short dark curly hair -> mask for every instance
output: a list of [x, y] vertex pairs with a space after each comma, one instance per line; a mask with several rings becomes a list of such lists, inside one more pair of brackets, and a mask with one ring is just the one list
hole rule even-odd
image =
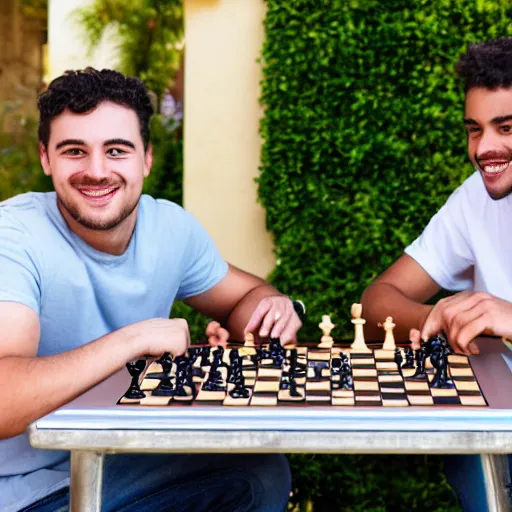
[[474, 43], [469, 45], [467, 50], [460, 58], [457, 64], [456, 69], [459, 76], [463, 82], [465, 92], [474, 87], [482, 87], [492, 90], [500, 88], [508, 88], [512, 86], [512, 38], [508, 38], [504, 37], [480, 43]]
[[153, 109], [147, 89], [141, 80], [131, 77], [126, 77], [122, 73], [107, 69], [99, 70], [89, 67], [83, 70], [67, 71], [61, 76], [53, 80], [47, 89], [38, 97], [38, 107], [40, 115], [38, 134], [40, 142], [47, 148], [50, 136], [51, 121], [65, 110], [68, 109], [75, 113], [86, 113], [91, 111], [101, 103], [106, 101], [115, 103], [129, 108], [135, 111], [139, 120], [140, 129], [145, 151], [148, 147], [150, 136], [149, 122], [153, 113]]

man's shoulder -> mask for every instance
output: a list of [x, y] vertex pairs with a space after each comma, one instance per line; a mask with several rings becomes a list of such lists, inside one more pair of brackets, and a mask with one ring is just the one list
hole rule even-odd
[[177, 203], [164, 199], [156, 198], [145, 194], [140, 197], [145, 217], [152, 222], [158, 220], [162, 220], [167, 223], [170, 222], [174, 224], [177, 223], [183, 227], [190, 222], [194, 222], [194, 216]]
[[39, 223], [48, 216], [41, 214], [47, 210], [49, 204], [55, 197], [55, 193], [41, 193], [27, 192], [29, 193], [20, 194], [0, 202], [0, 224], [4, 226], [11, 224], [16, 225], [32, 226]]

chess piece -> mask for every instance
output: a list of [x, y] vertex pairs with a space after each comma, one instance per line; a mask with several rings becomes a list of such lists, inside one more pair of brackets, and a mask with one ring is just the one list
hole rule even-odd
[[145, 393], [141, 389], [139, 383], [139, 378], [146, 366], [146, 359], [139, 359], [139, 360], [126, 363], [126, 366], [132, 378], [131, 384], [124, 396], [130, 399], [140, 399], [145, 398]]
[[279, 338], [271, 338], [270, 340], [269, 347], [270, 357], [273, 361], [273, 365], [277, 368], [281, 368], [284, 362], [286, 351], [282, 346]]
[[425, 362], [427, 356], [423, 344], [420, 348], [415, 351], [416, 369], [415, 374], [411, 377], [414, 379], [423, 379], [426, 377]]
[[411, 347], [407, 347], [406, 349], [405, 347], [405, 356], [406, 360], [405, 364], [402, 365], [402, 368], [414, 368], [414, 353]]
[[362, 312], [362, 305], [356, 303], [352, 305], [351, 310], [352, 318], [351, 322], [354, 324], [355, 334], [354, 341], [351, 346], [352, 351], [357, 352], [370, 352], [366, 345], [364, 337], [363, 326], [367, 321], [361, 318]]
[[247, 333], [245, 336], [245, 340], [244, 347], [255, 347], [254, 339], [254, 335], [251, 333]]
[[402, 374], [402, 367], [403, 357], [400, 349], [396, 347], [395, 351], [394, 360], [397, 366], [397, 368], [400, 374]]
[[322, 322], [318, 326], [322, 330], [323, 336], [322, 334], [320, 345], [319, 343], [318, 348], [332, 348], [334, 341], [330, 334], [330, 333], [335, 326], [332, 322], [329, 315], [322, 315]]
[[340, 376], [339, 389], [348, 390], [353, 390], [353, 383], [351, 366], [348, 359], [342, 361], [341, 367], [339, 372]]
[[385, 350], [395, 350], [396, 348], [395, 341], [393, 333], [393, 330], [396, 324], [393, 322], [393, 318], [388, 316], [383, 324], [379, 323], [378, 324], [379, 327], [383, 327], [385, 331], [385, 336], [384, 343], [382, 349]]

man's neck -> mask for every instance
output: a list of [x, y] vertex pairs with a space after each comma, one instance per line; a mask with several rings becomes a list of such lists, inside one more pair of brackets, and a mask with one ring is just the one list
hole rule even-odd
[[98, 251], [118, 256], [125, 252], [130, 242], [136, 223], [138, 207], [135, 208], [132, 213], [117, 226], [109, 230], [96, 230], [85, 227], [77, 221], [59, 204], [59, 210], [69, 228], [86, 243]]

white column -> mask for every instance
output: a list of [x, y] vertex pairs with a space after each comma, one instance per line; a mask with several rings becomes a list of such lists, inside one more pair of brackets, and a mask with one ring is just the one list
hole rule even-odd
[[265, 9], [264, 0], [185, 0], [185, 91], [184, 202], [187, 209], [197, 216], [216, 242], [223, 257], [233, 264], [262, 277], [266, 277], [275, 265], [270, 236], [265, 227], [264, 209], [257, 202], [257, 186], [254, 179], [259, 173], [261, 142], [258, 132], [262, 110], [259, 104], [261, 69], [258, 63], [264, 36], [263, 23]]

